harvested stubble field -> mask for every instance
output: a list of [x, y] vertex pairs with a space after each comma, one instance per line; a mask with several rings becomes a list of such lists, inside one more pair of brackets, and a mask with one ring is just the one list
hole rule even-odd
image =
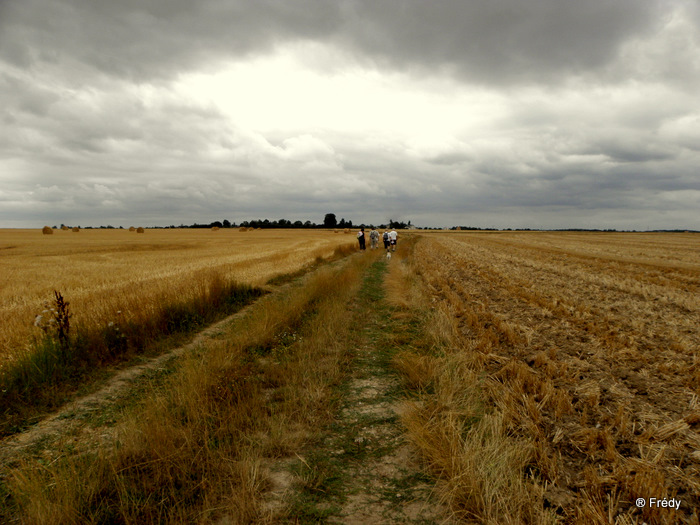
[[[0, 496], [12, 505], [6, 516], [25, 516], [28, 523], [84, 522], [201, 523], [364, 522], [355, 516], [377, 512], [376, 523], [407, 523], [374, 510], [389, 508], [396, 517], [413, 504], [401, 496], [419, 490], [439, 496], [437, 504], [425, 503], [429, 515], [445, 514], [445, 523], [697, 524], [700, 504], [700, 342], [700, 234], [492, 232], [424, 232], [402, 237], [391, 260], [369, 250], [314, 272], [264, 297], [215, 337], [185, 355], [165, 380], [123, 413], [110, 431], [97, 413], [85, 421], [92, 436], [113, 435], [99, 450], [58, 437], [35, 446], [0, 475]], [[247, 268], [255, 285], [282, 271], [291, 271], [349, 241], [330, 232], [193, 232], [161, 232], [181, 236], [171, 254], [173, 282], [187, 287], [202, 269], [212, 267], [231, 276]], [[376, 407], [399, 405], [396, 417], [383, 417], [384, 431], [399, 443], [407, 436], [427, 473], [364, 471], [358, 467], [385, 463], [404, 450], [381, 439], [364, 444], [381, 426], [346, 416], [368, 408], [368, 397], [347, 394], [360, 379], [378, 391]], [[148, 232], [138, 240], [147, 248], [128, 250], [134, 260], [156, 250]], [[258, 260], [235, 259], [237, 245]], [[649, 504], [652, 499], [680, 504], [678, 509]], [[84, 261], [97, 258], [100, 250], [82, 253]], [[128, 275], [130, 255], [124, 255], [124, 275]], [[357, 482], [372, 489], [363, 497]]]
[[[529, 486], [526, 491], [534, 507], [543, 509], [544, 515], [512, 516], [506, 521], [515, 522], [550, 517], [581, 523], [697, 523], [700, 504], [700, 329], [700, 234], [675, 234], [498, 232], [427, 235], [416, 247], [414, 265], [428, 287], [434, 309], [443, 310], [452, 321], [456, 358], [480, 386], [483, 406], [475, 411], [495, 412], [503, 426], [501, 434], [524, 451], [520, 461]], [[438, 472], [450, 477], [434, 437], [440, 416], [434, 413], [415, 416], [423, 423], [413, 436]], [[454, 492], [451, 496], [452, 505], [473, 516], [473, 501]], [[679, 510], [650, 505], [650, 498], [680, 500]], [[637, 509], [636, 498], [644, 498], [647, 506]], [[420, 435], [432, 424], [433, 436]]]
[[42, 235], [41, 230], [0, 230], [0, 366], [25, 351], [32, 337], [40, 334], [33, 324], [36, 317], [52, 299], [54, 290], [59, 290], [70, 304], [74, 322], [85, 326], [103, 325], [143, 313], [156, 305], [173, 299], [186, 300], [201, 282], [211, 279], [215, 274], [222, 278], [256, 286], [263, 284], [274, 275], [294, 272], [322, 257], [329, 257], [339, 245], [348, 244], [348, 239], [323, 230], [261, 230], [241, 232], [236, 229], [213, 231], [206, 229], [163, 229], [147, 230], [141, 235], [125, 230], [81, 230], [78, 235], [70, 231], [55, 230], [54, 235]]

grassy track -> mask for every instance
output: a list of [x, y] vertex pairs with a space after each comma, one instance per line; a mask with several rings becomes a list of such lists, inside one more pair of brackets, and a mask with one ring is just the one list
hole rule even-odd
[[326, 427], [314, 446], [289, 467], [296, 475], [298, 489], [294, 494], [287, 518], [302, 523], [435, 523], [439, 511], [437, 504], [431, 500], [432, 483], [421, 471], [411, 448], [407, 443], [398, 415], [404, 391], [392, 363], [396, 350], [396, 336], [400, 335], [406, 343], [411, 337], [404, 322], [393, 318], [393, 309], [385, 302], [384, 279], [388, 264], [380, 260], [372, 265], [365, 274], [362, 288], [352, 308], [354, 329], [348, 342], [353, 348], [348, 380], [338, 390], [341, 400], [338, 414], [332, 423]]
[[[118, 411], [107, 407], [89, 415], [85, 432], [40, 441], [7, 466], [0, 479], [1, 519], [32, 523], [280, 523], [434, 523], [445, 510], [431, 501], [433, 483], [424, 475], [401, 426], [400, 416], [405, 384], [393, 368], [397, 348], [410, 346], [421, 337], [415, 319], [401, 314], [386, 299], [387, 262], [370, 251], [291, 282], [288, 290], [267, 296], [248, 308], [247, 313], [170, 364], [168, 374], [128, 398]], [[395, 256], [392, 269], [403, 263]]]

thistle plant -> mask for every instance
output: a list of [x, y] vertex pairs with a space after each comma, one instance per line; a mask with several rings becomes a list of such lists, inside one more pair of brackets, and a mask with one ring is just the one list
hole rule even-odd
[[43, 331], [46, 336], [54, 338], [58, 341], [61, 347], [67, 347], [69, 343], [70, 321], [71, 314], [69, 310], [69, 303], [65, 301], [60, 292], [54, 290], [54, 299], [53, 304], [46, 304], [43, 312], [35, 317], [34, 325]]

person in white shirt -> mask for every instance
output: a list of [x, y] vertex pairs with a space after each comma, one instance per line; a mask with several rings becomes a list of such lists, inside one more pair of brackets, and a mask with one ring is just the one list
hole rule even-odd
[[389, 234], [390, 243], [391, 247], [391, 250], [394, 251], [396, 250], [397, 238], [397, 233], [394, 228]]

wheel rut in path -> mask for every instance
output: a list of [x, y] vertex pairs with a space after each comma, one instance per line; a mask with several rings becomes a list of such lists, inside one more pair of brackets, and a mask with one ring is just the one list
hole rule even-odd
[[[120, 404], [128, 401], [128, 396], [139, 395], [139, 389], [148, 388], [151, 380], [162, 374], [167, 374], [172, 363], [185, 353], [219, 336], [227, 325], [245, 316], [253, 303], [210, 325], [195, 335], [189, 343], [172, 349], [158, 356], [147, 358], [142, 362], [119, 370], [96, 391], [69, 402], [28, 429], [0, 440], [0, 478], [9, 464], [18, 460], [26, 454], [37, 454], [37, 449], [41, 449], [45, 460], [52, 460], [56, 456], [61, 454], [59, 443], [70, 446], [92, 447], [99, 443], [108, 442], [112, 437], [113, 423], [119, 415]], [[268, 287], [274, 293], [287, 287]], [[96, 426], [89, 423], [93, 418], [100, 422]]]
[[[338, 414], [334, 422], [327, 428], [314, 449], [309, 450], [294, 463], [281, 466], [275, 479], [291, 481], [292, 489], [288, 489], [289, 515], [293, 523], [391, 524], [429, 523], [448, 523], [446, 507], [440, 505], [434, 490], [434, 481], [423, 472], [415, 449], [407, 440], [400, 419], [402, 389], [400, 380], [392, 369], [390, 363], [393, 350], [386, 334], [396, 328], [390, 309], [384, 301], [382, 284], [387, 262], [381, 260], [370, 267], [357, 301], [351, 308], [356, 328], [351, 344], [354, 348], [349, 380], [341, 389], [342, 397]], [[281, 469], [290, 469], [295, 476], [283, 475]]]

